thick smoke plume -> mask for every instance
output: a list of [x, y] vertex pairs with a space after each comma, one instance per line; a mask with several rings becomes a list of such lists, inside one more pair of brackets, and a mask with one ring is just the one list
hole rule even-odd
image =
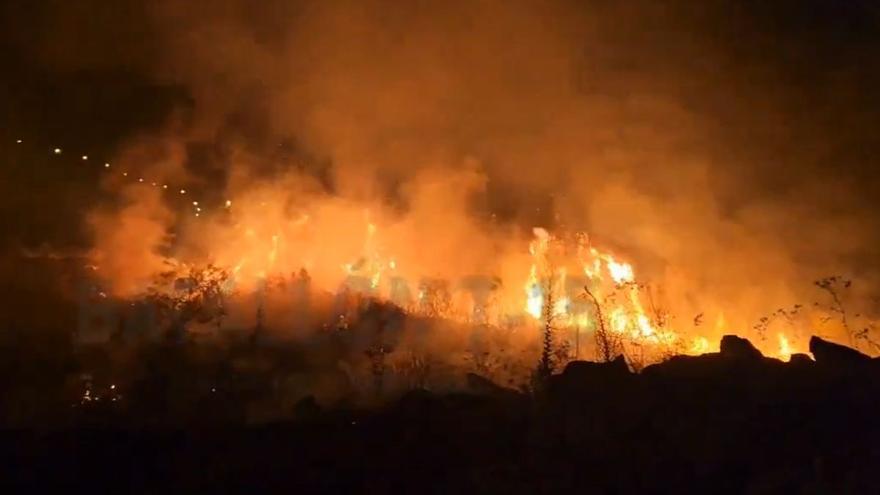
[[[34, 55], [61, 69], [123, 67], [159, 85], [183, 88], [186, 97], [171, 106], [162, 125], [127, 137], [113, 168], [161, 185], [172, 184], [170, 191], [109, 177], [104, 184], [123, 204], [97, 209], [87, 217], [97, 263], [117, 294], [137, 292], [165, 256], [237, 267], [254, 281], [265, 271], [294, 272], [304, 267], [322, 287], [332, 290], [344, 274], [340, 265], [363, 257], [372, 223], [383, 255], [394, 260], [404, 278], [436, 277], [457, 280], [476, 273], [500, 277], [518, 296], [529, 266], [527, 244], [533, 227], [590, 233], [593, 243], [631, 262], [683, 325], [702, 312], [711, 323], [724, 319], [728, 330], [746, 333], [759, 316], [815, 297], [811, 282], [827, 274], [858, 276], [868, 288], [875, 284], [877, 219], [869, 209], [877, 181], [859, 172], [878, 145], [868, 124], [877, 102], [853, 99], [877, 81], [877, 70], [858, 60], [878, 40], [867, 35], [877, 17], [855, 5], [840, 16], [860, 20], [841, 35], [836, 27], [816, 26], [813, 15], [780, 18], [792, 7], [712, 2], [385, 2], [222, 1], [210, 2], [151, 2], [133, 9], [113, 8], [98, 27], [85, 3], [60, 2]], [[809, 4], [802, 9], [821, 17], [823, 7]], [[134, 33], [122, 32], [121, 24], [138, 26]]]

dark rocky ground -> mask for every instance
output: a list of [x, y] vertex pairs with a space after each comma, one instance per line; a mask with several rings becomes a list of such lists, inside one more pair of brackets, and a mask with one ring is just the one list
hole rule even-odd
[[720, 353], [696, 357], [678, 356], [633, 375], [622, 360], [610, 363], [573, 362], [531, 398], [473, 375], [468, 378], [470, 392], [440, 395], [416, 390], [381, 408], [367, 411], [342, 406], [326, 411], [307, 398], [295, 406], [292, 420], [251, 427], [220, 413], [221, 402], [201, 405], [220, 419], [186, 427], [127, 424], [111, 417], [54, 429], [7, 429], [0, 443], [0, 480], [5, 492], [44, 489], [101, 493], [225, 492], [492, 493], [750, 493], [868, 494], [880, 492], [880, 362], [849, 349], [814, 338], [810, 349], [816, 360], [797, 355], [788, 363], [762, 357], [746, 340], [725, 336]]

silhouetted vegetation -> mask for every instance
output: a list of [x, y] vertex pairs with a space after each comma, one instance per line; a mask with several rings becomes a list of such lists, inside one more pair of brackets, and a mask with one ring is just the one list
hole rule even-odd
[[[241, 485], [266, 491], [412, 491], [416, 490], [497, 492], [586, 491], [593, 493], [874, 493], [880, 433], [875, 417], [880, 404], [880, 362], [854, 349], [815, 338], [809, 341], [813, 359], [795, 353], [788, 363], [765, 357], [747, 340], [729, 336], [722, 338], [720, 352], [694, 356], [675, 355], [652, 365], [610, 325], [603, 301], [585, 286], [584, 295], [594, 316], [596, 362], [573, 360], [565, 333], [556, 331], [553, 291], [545, 288], [542, 323], [533, 350], [511, 347], [511, 328], [480, 326], [467, 329], [476, 335], [459, 365], [415, 342], [402, 342], [401, 322], [418, 329], [430, 329], [436, 317], [409, 315], [396, 306], [353, 295], [345, 312], [304, 339], [251, 338], [247, 332], [220, 333], [209, 339], [196, 339], [195, 326], [215, 327], [218, 319], [227, 318], [223, 270], [170, 269], [146, 295], [162, 309], [160, 323], [175, 339], [121, 338], [95, 345], [60, 339], [42, 343], [30, 338], [6, 339], [0, 350], [3, 366], [0, 420], [5, 427], [22, 431], [35, 428], [52, 432], [42, 436], [8, 432], [3, 452], [10, 458], [25, 456], [38, 470], [14, 469], [20, 461], [5, 464], [4, 483], [18, 488], [42, 484], [113, 489], [126, 486], [148, 493], [171, 488], [224, 491]], [[859, 326], [866, 318], [846, 306], [849, 285], [835, 278], [820, 287], [839, 311], [818, 311], [831, 317], [818, 323]], [[804, 326], [806, 308], [796, 305], [776, 310], [755, 325], [760, 339], [775, 329], [790, 331]], [[854, 342], [871, 342], [868, 332], [853, 332]]]
[[[764, 357], [745, 339], [724, 337], [720, 352], [701, 356], [677, 356], [633, 374], [622, 358], [596, 363], [573, 361], [560, 373], [549, 375], [542, 395], [532, 397], [473, 375], [458, 392], [428, 392], [418, 378], [409, 384], [413, 391], [396, 395], [377, 408], [352, 407], [345, 399], [330, 404], [307, 394], [295, 399], [282, 378], [305, 370], [311, 349], [287, 345], [257, 346], [245, 339], [205, 348], [161, 342], [138, 349], [137, 369], [128, 370], [132, 379], [110, 382], [115, 350], [79, 352], [79, 367], [95, 370], [83, 381], [72, 383], [71, 405], [33, 419], [54, 432], [40, 435], [6, 432], [1, 449], [8, 461], [2, 465], [4, 487], [77, 487], [113, 491], [125, 487], [148, 494], [167, 489], [229, 491], [239, 487], [274, 492], [378, 491], [503, 492], [508, 493], [578, 491], [598, 493], [872, 493], [878, 488], [874, 470], [880, 463], [876, 450], [880, 436], [875, 417], [880, 401], [880, 363], [852, 349], [814, 338], [809, 346], [817, 361], [796, 357], [787, 363]], [[413, 355], [412, 372], [418, 377], [426, 365]], [[48, 380], [43, 394], [64, 393], [60, 384], [53, 389]], [[341, 376], [335, 386], [356, 393]]]
[[618, 333], [613, 332], [610, 328], [602, 304], [589, 288], [585, 286], [584, 290], [586, 296], [593, 305], [595, 313], [595, 321], [596, 326], [594, 334], [595, 335], [598, 358], [601, 362], [610, 362], [619, 356], [623, 354], [623, 347], [622, 336]]

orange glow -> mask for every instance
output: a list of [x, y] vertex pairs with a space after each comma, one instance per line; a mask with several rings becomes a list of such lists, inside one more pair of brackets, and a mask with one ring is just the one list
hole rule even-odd
[[785, 361], [790, 360], [792, 353], [792, 349], [788, 340], [784, 334], [780, 333], [778, 336], [779, 343], [779, 347], [778, 354], [779, 358]]
[[[653, 295], [639, 278], [635, 266], [620, 255], [598, 246], [584, 233], [554, 232], [535, 226], [527, 239], [521, 232], [478, 222], [461, 211], [465, 207], [445, 200], [480, 182], [472, 178], [448, 180], [433, 177], [414, 194], [411, 210], [403, 215], [372, 201], [358, 201], [314, 192], [297, 177], [269, 184], [250, 184], [238, 191], [224, 191], [216, 205], [203, 200], [185, 201], [202, 218], [186, 223], [176, 237], [172, 256], [168, 256], [166, 228], [175, 219], [168, 207], [158, 200], [162, 189], [154, 188], [123, 210], [94, 216], [97, 244], [92, 256], [96, 266], [108, 267], [95, 275], [108, 277], [106, 292], [119, 297], [139, 297], [168, 261], [189, 266], [212, 264], [230, 273], [229, 298], [265, 290], [267, 281], [282, 281], [306, 271], [310, 290], [332, 294], [351, 291], [395, 303], [409, 313], [427, 312], [462, 324], [477, 321], [498, 327], [541, 327], [548, 321], [565, 335], [591, 335], [601, 324], [623, 340], [624, 349], [649, 354], [648, 359], [659, 359], [671, 352], [703, 353], [717, 350], [720, 337], [729, 331], [725, 315], [718, 311], [713, 328], [687, 329], [664, 315], [669, 299]], [[778, 345], [764, 352], [788, 360], [794, 347], [787, 336], [780, 334]], [[488, 295], [477, 296], [464, 281], [478, 278], [491, 288]], [[598, 307], [586, 298], [585, 287], [595, 296]], [[538, 335], [530, 330], [520, 334]]]

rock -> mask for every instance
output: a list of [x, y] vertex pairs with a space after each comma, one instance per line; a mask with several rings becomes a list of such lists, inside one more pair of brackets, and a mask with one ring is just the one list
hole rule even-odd
[[618, 390], [634, 376], [630, 371], [623, 356], [619, 356], [610, 362], [571, 361], [565, 368], [561, 374], [551, 376], [549, 382], [551, 394], [562, 396], [590, 391], [609, 390]]
[[809, 343], [810, 351], [815, 358], [817, 363], [827, 365], [838, 367], [864, 366], [872, 361], [870, 357], [852, 348], [824, 340], [816, 336], [812, 336]]
[[779, 360], [765, 357], [746, 340], [735, 336], [725, 336], [721, 344], [720, 352], [703, 354], [696, 356], [680, 355], [674, 356], [662, 362], [647, 366], [640, 374], [652, 382], [654, 387], [704, 387], [713, 393], [727, 393], [731, 390], [757, 389], [771, 386], [781, 377], [781, 373], [790, 365]]
[[496, 384], [487, 378], [474, 373], [467, 373], [466, 378], [467, 388], [473, 393], [498, 399], [519, 399], [523, 395], [514, 390]]
[[621, 354], [612, 361], [604, 363], [600, 362], [580, 361], [573, 361], [568, 363], [560, 376], [567, 380], [592, 379], [596, 377], [606, 378], [610, 378], [627, 376], [631, 374], [623, 356]]
[[789, 363], [795, 365], [810, 365], [814, 364], [814, 361], [809, 355], [801, 353], [795, 353], [790, 356]]
[[766, 360], [742, 359], [734, 359], [723, 356], [719, 351], [695, 356], [685, 355], [672, 356], [664, 361], [645, 367], [640, 374], [653, 388], [662, 389], [668, 387], [687, 387], [698, 386], [716, 390], [718, 385], [723, 383], [726, 387], [742, 385], [747, 376], [762, 372]]
[[739, 359], [759, 359], [763, 358], [761, 352], [754, 347], [751, 342], [746, 339], [733, 335], [726, 335], [722, 337], [720, 344], [720, 355], [726, 358]]

